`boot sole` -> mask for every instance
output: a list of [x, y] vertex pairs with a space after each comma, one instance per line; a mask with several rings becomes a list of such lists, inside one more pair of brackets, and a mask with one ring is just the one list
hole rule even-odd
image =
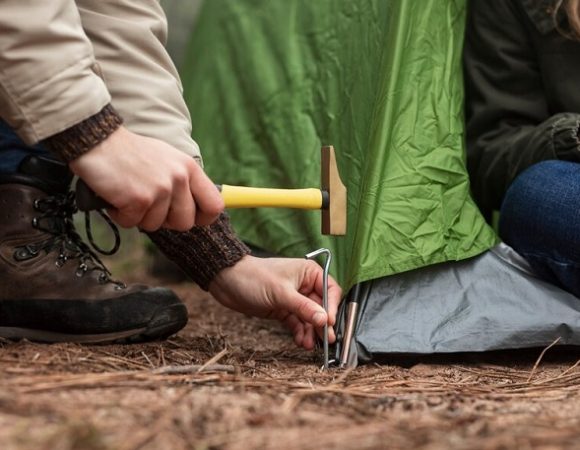
[[37, 329], [13, 327], [0, 327], [0, 337], [11, 340], [20, 340], [24, 339], [37, 342], [55, 343], [105, 344], [112, 343], [127, 344], [144, 342], [164, 339], [176, 333], [187, 324], [187, 310], [183, 304], [176, 304], [169, 307], [165, 307], [155, 313], [149, 322], [143, 327], [109, 333], [93, 334], [69, 334]]

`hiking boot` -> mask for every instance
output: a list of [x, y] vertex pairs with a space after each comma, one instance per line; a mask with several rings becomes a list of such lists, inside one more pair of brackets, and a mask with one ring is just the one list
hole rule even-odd
[[168, 289], [134, 285], [128, 286], [111, 278], [110, 273], [92, 249], [82, 241], [74, 228], [72, 217], [76, 210], [73, 193], [69, 191], [72, 175], [65, 164], [46, 158], [32, 156], [24, 160], [16, 174], [0, 175], [0, 337], [48, 342], [102, 343], [107, 342], [127, 343], [165, 338], [183, 328], [188, 320], [186, 308], [176, 295]]

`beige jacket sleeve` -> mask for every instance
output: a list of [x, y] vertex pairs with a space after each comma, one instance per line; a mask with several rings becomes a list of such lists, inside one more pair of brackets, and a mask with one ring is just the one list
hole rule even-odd
[[160, 139], [195, 157], [201, 162], [198, 146], [191, 138], [191, 123], [188, 111], [183, 99], [181, 85], [177, 72], [164, 47], [167, 33], [166, 18], [157, 0], [6, 0], [0, 2], [0, 116], [12, 126], [25, 142], [31, 144], [58, 133], [96, 114], [110, 101], [124, 119], [126, 127], [137, 133]]
[[103, 80], [95, 74], [95, 60], [91, 43], [83, 31], [78, 10], [73, 0], [29, 0], [1, 0], [0, 5], [0, 116], [30, 145], [59, 132], [99, 112], [111, 99]]
[[93, 45], [95, 55], [112, 98], [112, 104], [123, 118], [127, 127], [133, 132], [162, 140], [195, 157], [201, 162], [198, 146], [191, 138], [191, 120], [182, 95], [182, 86], [176, 69], [165, 49], [167, 34], [167, 24], [165, 15], [158, 0], [77, 0], [83, 27]]

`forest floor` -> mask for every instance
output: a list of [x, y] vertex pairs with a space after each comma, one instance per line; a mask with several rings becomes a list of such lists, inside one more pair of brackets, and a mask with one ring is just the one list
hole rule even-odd
[[[275, 323], [249, 318], [226, 310], [193, 285], [184, 283], [171, 285], [188, 306], [190, 319], [186, 328], [167, 341], [135, 345], [47, 345], [28, 342], [0, 342], [0, 449], [94, 450], [109, 449], [358, 449], [482, 449], [578, 448], [580, 444], [580, 353], [551, 347], [539, 359], [542, 349], [520, 352], [458, 356], [441, 360], [416, 358], [396, 364], [369, 365], [350, 370], [320, 371], [320, 353], [297, 350], [286, 332]], [[132, 277], [151, 282], [146, 275], [137, 273]]]

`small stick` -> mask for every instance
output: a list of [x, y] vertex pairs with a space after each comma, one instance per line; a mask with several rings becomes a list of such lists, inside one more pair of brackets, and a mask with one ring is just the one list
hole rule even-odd
[[198, 370], [198, 372], [202, 372], [204, 370], [209, 366], [215, 364], [224, 356], [228, 353], [228, 352], [227, 348], [224, 348], [224, 349], [204, 363]]
[[205, 372], [219, 372], [234, 373], [236, 368], [232, 365], [214, 364], [207, 365], [205, 364], [203, 365], [195, 365], [171, 366], [166, 366], [153, 370], [153, 373], [158, 374], [185, 374]]
[[144, 351], [140, 352], [147, 361], [151, 367], [151, 368], [155, 368], [154, 364], [151, 361]]
[[560, 374], [556, 379], [562, 378], [563, 377], [570, 372], [580, 365], [580, 360], [578, 360], [575, 364], [570, 367]]
[[549, 345], [542, 351], [534, 365], [526, 382], [529, 383], [533, 377], [540, 363], [544, 356], [547, 351], [558, 343], [561, 339], [559, 336], [556, 340]]

